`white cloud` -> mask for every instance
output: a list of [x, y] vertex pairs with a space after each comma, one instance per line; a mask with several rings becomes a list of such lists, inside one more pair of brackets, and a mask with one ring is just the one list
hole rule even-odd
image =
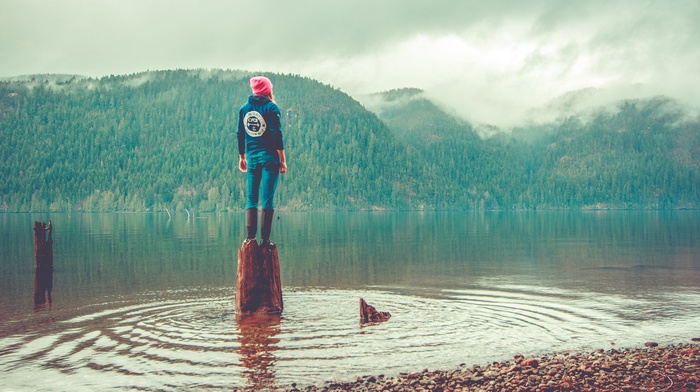
[[572, 91], [593, 87], [613, 97], [633, 92], [646, 95], [663, 94], [700, 106], [700, 91], [690, 86], [700, 85], [700, 23], [700, 2], [686, 1], [653, 2], [630, 0], [597, 0], [570, 2], [551, 0], [477, 2], [460, 0], [407, 2], [396, 0], [340, 2], [327, 0], [271, 1], [262, 3], [222, 0], [195, 1], [185, 0], [108, 0], [97, 2], [85, 0], [0, 0], [0, 77], [32, 73], [76, 73], [94, 76], [176, 68], [224, 68], [291, 73], [309, 76], [355, 94], [405, 87], [419, 87], [473, 121], [509, 126], [528, 119], [538, 108], [555, 106], [551, 101]]

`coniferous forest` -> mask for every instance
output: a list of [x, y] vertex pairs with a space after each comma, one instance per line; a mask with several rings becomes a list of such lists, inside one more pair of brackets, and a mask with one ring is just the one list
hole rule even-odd
[[[278, 186], [277, 208], [295, 210], [438, 209], [464, 210], [489, 209], [700, 208], [700, 119], [667, 97], [622, 101], [613, 106], [543, 124], [527, 125], [489, 137], [480, 137], [469, 123], [445, 112], [416, 89], [395, 90], [374, 95], [371, 109], [336, 88], [300, 76], [272, 74], [276, 99], [280, 107], [289, 169]], [[94, 79], [60, 75], [37, 75], [0, 82], [0, 212], [74, 211], [215, 211], [243, 209], [245, 178], [237, 169], [238, 154], [235, 134], [238, 110], [248, 97], [250, 72], [233, 71], [173, 70]]]

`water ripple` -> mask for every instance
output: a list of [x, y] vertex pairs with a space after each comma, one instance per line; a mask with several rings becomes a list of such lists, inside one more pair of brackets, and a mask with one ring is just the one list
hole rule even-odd
[[[357, 375], [382, 373], [388, 375], [429, 368], [442, 368], [507, 358], [516, 353], [533, 354], [540, 352], [599, 347], [615, 340], [618, 344], [638, 345], [649, 337], [672, 340], [694, 332], [699, 320], [700, 293], [691, 292], [652, 298], [634, 298], [511, 285], [507, 286], [472, 287], [462, 290], [436, 290], [387, 287], [364, 291], [352, 290], [286, 290], [284, 317], [236, 321], [230, 289], [152, 293], [151, 297], [102, 303], [84, 308], [83, 313], [29, 332], [0, 337], [0, 370], [10, 385], [40, 390], [34, 380], [50, 376], [52, 390], [61, 385], [69, 385], [71, 390], [92, 390], [96, 388], [149, 389], [229, 390], [236, 386], [268, 387], [295, 382], [302, 384], [323, 382], [327, 379], [351, 379]], [[370, 326], [359, 325], [359, 300], [361, 296], [380, 310], [392, 312], [392, 318], [387, 322]]]

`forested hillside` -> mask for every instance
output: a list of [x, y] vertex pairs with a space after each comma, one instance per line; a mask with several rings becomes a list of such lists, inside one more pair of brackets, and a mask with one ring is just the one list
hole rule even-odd
[[609, 110], [602, 110], [584, 121], [580, 118], [572, 117], [556, 125], [551, 135], [544, 137], [532, 147], [533, 153], [529, 165], [537, 171], [530, 188], [538, 206], [572, 206], [646, 208], [700, 208], [700, 122], [697, 117], [691, 118], [673, 101], [666, 98], [656, 98], [641, 101], [624, 101]]
[[[238, 152], [235, 135], [238, 110], [249, 96], [248, 73], [193, 71], [182, 70], [82, 80], [72, 79], [56, 82], [41, 80], [0, 83], [0, 126], [2, 130], [2, 162], [1, 209], [7, 211], [79, 210], [88, 211], [132, 211], [174, 209], [209, 210], [237, 209], [243, 206], [245, 179], [237, 169]], [[406, 149], [392, 137], [384, 124], [345, 93], [306, 78], [274, 74], [275, 95], [283, 113], [283, 125], [289, 168], [279, 188], [279, 206], [294, 209], [333, 209], [408, 208], [406, 195], [415, 181], [404, 166], [396, 165], [396, 159], [407, 159]]]
[[524, 168], [525, 149], [510, 138], [494, 138], [482, 140], [474, 131], [470, 124], [446, 113], [424, 96], [419, 89], [401, 89], [375, 95], [369, 106], [385, 121], [396, 137], [409, 147], [412, 161], [420, 162], [420, 173], [426, 189], [419, 187], [431, 207], [448, 208], [456, 207], [472, 209], [526, 208], [519, 198], [527, 189], [528, 174]]
[[[357, 209], [662, 208], [697, 208], [700, 204], [700, 126], [697, 118], [691, 120], [669, 100], [629, 101], [584, 119], [577, 118], [484, 139], [475, 134], [470, 124], [445, 113], [414, 88], [375, 95], [371, 111], [341, 91], [308, 78], [272, 74], [276, 98], [283, 114], [283, 127], [289, 167], [278, 188], [278, 208], [302, 210]], [[237, 169], [236, 121], [238, 109], [249, 96], [248, 72], [228, 71], [177, 70], [90, 79], [68, 76], [54, 77], [45, 75], [0, 82], [0, 176], [0, 211], [94, 211], [233, 210], [243, 208], [245, 179]]]
[[[416, 159], [424, 161], [428, 171], [450, 186], [441, 189], [448, 205], [472, 208], [529, 209], [548, 208], [700, 208], [700, 118], [691, 116], [672, 100], [661, 97], [652, 99], [620, 102], [617, 106], [543, 125], [530, 125], [519, 128], [509, 135], [503, 134], [483, 139], [479, 138], [470, 125], [444, 112], [416, 89], [401, 89], [376, 95], [367, 101], [400, 140], [408, 145]], [[435, 195], [438, 205], [442, 199]]]

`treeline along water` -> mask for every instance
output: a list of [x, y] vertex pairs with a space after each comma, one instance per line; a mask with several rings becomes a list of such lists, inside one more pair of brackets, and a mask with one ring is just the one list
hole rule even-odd
[[[440, 209], [460, 210], [578, 208], [697, 208], [700, 200], [700, 125], [699, 119], [666, 98], [624, 102], [585, 116], [573, 116], [549, 124], [531, 125], [484, 139], [477, 136], [471, 124], [453, 117], [414, 90], [392, 91], [374, 98], [384, 103], [371, 112], [347, 94], [307, 78], [289, 75], [271, 75], [281, 110], [290, 168], [280, 187], [278, 207], [293, 210]], [[249, 94], [248, 72], [179, 70], [90, 79], [60, 78], [0, 82], [0, 211], [20, 212], [35, 211], [212, 211], [239, 210], [244, 203], [244, 178], [237, 170], [237, 149], [235, 138], [237, 111]]]

